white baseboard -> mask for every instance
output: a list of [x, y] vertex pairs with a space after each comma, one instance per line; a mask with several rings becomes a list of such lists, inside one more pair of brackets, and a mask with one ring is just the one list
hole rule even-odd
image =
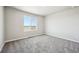
[[36, 35], [35, 35], [27, 37], [20, 38], [14, 39], [9, 40], [5, 41], [5, 43], [13, 41], [20, 40], [26, 38], [34, 37], [34, 36], [45, 35], [43, 34], [38, 34]]
[[68, 38], [64, 38], [61, 36], [49, 34], [45, 34], [52, 37], [62, 38], [60, 39], [68, 40], [74, 42], [79, 43], [79, 41], [76, 41], [71, 39], [71, 40]]

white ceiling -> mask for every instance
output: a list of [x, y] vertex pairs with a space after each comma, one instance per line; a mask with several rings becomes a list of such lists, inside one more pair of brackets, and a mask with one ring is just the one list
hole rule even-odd
[[54, 13], [64, 10], [71, 8], [72, 7], [66, 6], [12, 6], [15, 8], [28, 12], [33, 13], [39, 15], [44, 16]]

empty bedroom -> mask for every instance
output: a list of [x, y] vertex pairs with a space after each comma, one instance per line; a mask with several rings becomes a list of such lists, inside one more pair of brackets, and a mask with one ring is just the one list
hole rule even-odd
[[0, 31], [1, 29], [0, 35], [3, 35], [1, 36], [0, 37], [0, 52], [3, 53], [79, 53], [79, 7], [77, 6], [0, 6], [0, 28], [1, 26]]

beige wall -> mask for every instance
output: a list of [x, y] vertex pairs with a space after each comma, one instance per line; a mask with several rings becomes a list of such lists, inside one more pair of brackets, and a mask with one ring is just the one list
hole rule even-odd
[[1, 51], [4, 44], [4, 18], [3, 20], [4, 16], [4, 12], [3, 7], [0, 6], [0, 51]]
[[[6, 41], [8, 41], [12, 40], [10, 41], [18, 39], [26, 38], [30, 36], [38, 35], [44, 33], [44, 24], [43, 26], [44, 22], [44, 17], [35, 15], [33, 14], [28, 13], [24, 12], [21, 11], [10, 7], [5, 7], [5, 14], [6, 18], [5, 16], [6, 24]], [[24, 32], [23, 19], [24, 15], [28, 16], [26, 15], [33, 16], [37, 16], [38, 20], [38, 24], [39, 30], [34, 32]]]
[[79, 7], [75, 8], [73, 8], [69, 10], [62, 11], [54, 14], [49, 15], [45, 18], [46, 22], [45, 21], [46, 25], [46, 34], [53, 36], [54, 36], [65, 39], [77, 42], [79, 42]]

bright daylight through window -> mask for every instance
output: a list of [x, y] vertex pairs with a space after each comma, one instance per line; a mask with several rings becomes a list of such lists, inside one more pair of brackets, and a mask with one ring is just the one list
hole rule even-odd
[[24, 16], [24, 29], [25, 33], [27, 31], [36, 31], [37, 29], [37, 17], [33, 16]]

